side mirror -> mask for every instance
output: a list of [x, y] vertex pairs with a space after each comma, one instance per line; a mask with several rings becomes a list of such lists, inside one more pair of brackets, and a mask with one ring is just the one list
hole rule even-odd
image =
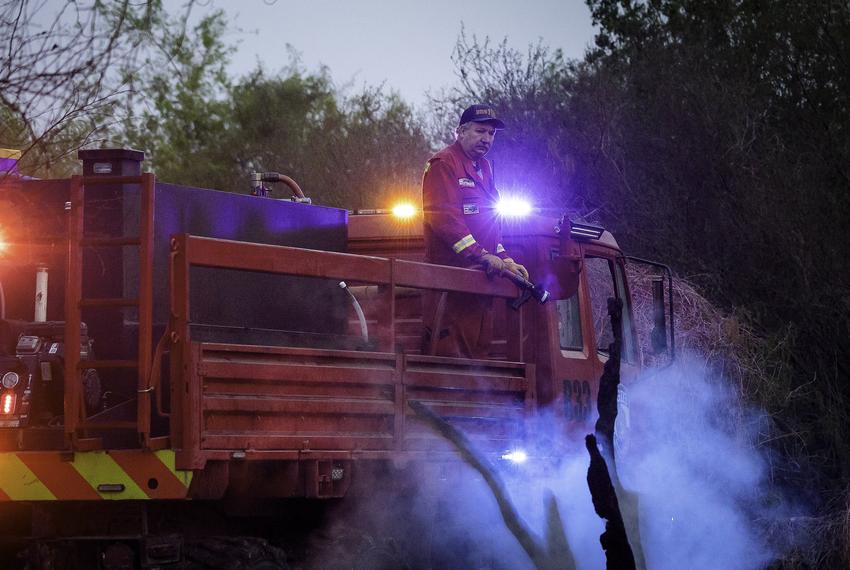
[[549, 291], [552, 299], [567, 299], [573, 296], [577, 292], [579, 283], [579, 278], [581, 270], [581, 258], [577, 258], [560, 256], [556, 256], [548, 262], [547, 269], [542, 276], [542, 287]]

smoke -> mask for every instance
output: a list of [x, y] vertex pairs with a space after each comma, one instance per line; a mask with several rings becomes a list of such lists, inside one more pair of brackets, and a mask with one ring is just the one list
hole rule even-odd
[[498, 568], [523, 570], [532, 568], [530, 561], [503, 523], [495, 498], [478, 473], [465, 464], [454, 462], [452, 464], [432, 465], [415, 464], [400, 470], [391, 469], [370, 479], [368, 488], [363, 488], [354, 496], [347, 497], [334, 512], [323, 530], [312, 537], [311, 559], [297, 567], [321, 569], [366, 568], [373, 569], [428, 568]]
[[[506, 478], [509, 491], [524, 519], [539, 536], [546, 537], [547, 525], [545, 506], [549, 496], [555, 497], [566, 534], [567, 541], [578, 569], [605, 569], [605, 558], [599, 539], [605, 528], [604, 522], [594, 511], [587, 482], [587, 472], [590, 459], [583, 447], [583, 437], [569, 442], [569, 447], [574, 453], [513, 470]], [[547, 417], [538, 423], [540, 428], [551, 430], [554, 424]], [[532, 457], [541, 456], [551, 450], [544, 448], [539, 448], [531, 451]]]
[[764, 414], [744, 404], [730, 386], [707, 376], [704, 364], [697, 359], [686, 357], [663, 371], [651, 371], [628, 389], [632, 433], [626, 434], [629, 450], [618, 457], [618, 468], [624, 486], [639, 495], [642, 544], [649, 569], [739, 569], [762, 568], [781, 554], [767, 540], [766, 528], [784, 514], [780, 507], [785, 501], [776, 501], [778, 490], [771, 486], [766, 453], [755, 447], [759, 433], [767, 427]]
[[[756, 444], [769, 429], [767, 415], [744, 402], [729, 382], [712, 377], [704, 360], [686, 356], [664, 370], [650, 370], [626, 388], [621, 403], [617, 434], [617, 469], [623, 486], [639, 497], [640, 538], [648, 569], [657, 570], [716, 570], [745, 570], [765, 567], [794, 543], [795, 536], [776, 536], [777, 523], [802, 509], [770, 481], [769, 452]], [[605, 558], [598, 539], [605, 526], [593, 510], [586, 480], [589, 459], [582, 447], [583, 438], [563, 442], [567, 448], [576, 450], [576, 454], [560, 458], [557, 468], [529, 468], [502, 473], [519, 511], [538, 534], [545, 535], [544, 505], [547, 492], [555, 495], [578, 569], [605, 569]], [[534, 441], [544, 442], [557, 429], [554, 422], [544, 417], [536, 423]], [[547, 449], [530, 450], [532, 455], [546, 455]], [[621, 430], [625, 417], [629, 417], [629, 428]]]
[[[783, 547], [766, 529], [790, 512], [787, 500], [770, 483], [767, 456], [755, 446], [758, 435], [766, 428], [765, 415], [745, 405], [732, 389], [702, 372], [706, 367], [698, 360], [686, 358], [662, 371], [650, 371], [627, 388], [629, 430], [618, 434], [618, 471], [624, 487], [639, 496], [642, 545], [648, 568], [659, 570], [687, 568], [693, 570], [763, 568], [780, 555]], [[505, 526], [494, 497], [477, 471], [458, 463], [439, 466], [415, 466], [403, 471], [392, 470], [370, 480], [367, 491], [348, 504], [346, 515], [335, 517], [336, 535], [349, 537], [334, 544], [345, 544], [347, 550], [320, 548], [321, 556], [307, 567], [332, 567], [327, 558], [347, 559], [350, 567], [391, 568], [532, 568], [532, 563]], [[583, 570], [605, 569], [605, 557], [599, 541], [605, 524], [594, 512], [586, 479], [589, 459], [583, 447], [583, 431], [567, 441], [559, 424], [544, 414], [534, 422], [528, 440], [529, 461], [517, 466], [491, 455], [513, 503], [523, 520], [542, 541], [547, 531], [546, 498], [554, 496], [577, 567]], [[408, 484], [399, 493], [399, 482], [406, 479]]]

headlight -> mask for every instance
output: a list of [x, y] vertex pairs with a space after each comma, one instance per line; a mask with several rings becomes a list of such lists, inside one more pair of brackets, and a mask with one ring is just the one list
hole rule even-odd
[[4, 388], [11, 389], [17, 386], [20, 380], [19, 374], [13, 371], [9, 371], [4, 374], [2, 378], [2, 385]]

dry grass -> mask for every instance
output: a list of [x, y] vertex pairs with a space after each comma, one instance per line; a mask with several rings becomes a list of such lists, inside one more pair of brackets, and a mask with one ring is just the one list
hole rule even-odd
[[[723, 312], [704, 297], [686, 279], [674, 278], [673, 283], [673, 299], [675, 318], [676, 349], [679, 354], [688, 353], [698, 355], [704, 364], [709, 377], [717, 378], [731, 383], [740, 395], [751, 394], [757, 379], [765, 379], [775, 377], [775, 363], [769, 361], [768, 343], [746, 324], [746, 318]], [[640, 347], [650, 347], [649, 336], [652, 327], [652, 297], [651, 282], [655, 274], [639, 266], [629, 265], [628, 270], [636, 325]], [[643, 351], [643, 361], [649, 365], [663, 364], [664, 357], [660, 358], [648, 351]]]
[[[791, 327], [782, 333], [771, 337], [762, 336], [748, 324], [747, 314], [726, 312], [716, 307], [685, 279], [675, 278], [673, 284], [677, 354], [693, 354], [704, 368], [705, 377], [732, 389], [741, 405], [728, 418], [737, 422], [752, 421], [752, 413], [745, 413], [745, 407], [761, 409], [761, 420], [752, 439], [753, 425], [738, 424], [742, 438], [749, 438], [749, 444], [766, 451], [772, 479], [778, 488], [812, 490], [818, 465], [829, 460], [812, 454], [809, 444], [814, 434], [831, 422], [833, 414], [843, 414], [820, 393], [815, 379], [795, 385], [789, 365], [792, 339]], [[790, 516], [764, 525], [768, 540], [774, 541], [787, 554], [770, 567], [779, 569], [828, 568], [850, 568], [850, 487], [831, 491], [812, 492], [802, 501], [813, 504], [814, 516]], [[641, 267], [628, 266], [635, 319], [641, 348], [649, 346], [649, 332], [652, 327], [652, 274]], [[664, 364], [658, 356], [644, 352], [644, 364]], [[798, 410], [813, 410], [809, 418]], [[771, 500], [784, 501], [779, 492]]]

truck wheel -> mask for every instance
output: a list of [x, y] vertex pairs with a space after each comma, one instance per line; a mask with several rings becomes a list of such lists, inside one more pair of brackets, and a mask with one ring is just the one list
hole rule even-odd
[[76, 566], [73, 545], [63, 542], [34, 542], [17, 556], [23, 561], [23, 570], [40, 570], [44, 569], [59, 570], [73, 570]]
[[187, 540], [184, 544], [184, 554], [186, 562], [185, 570], [289, 570], [284, 551], [259, 538], [249, 537], [212, 537], [192, 540]]
[[343, 570], [364, 568], [379, 570], [387, 570], [408, 569], [413, 567], [409, 561], [409, 556], [397, 541], [388, 537], [374, 537], [368, 534], [357, 531], [352, 531], [338, 537], [322, 551], [321, 567], [330, 570]]

